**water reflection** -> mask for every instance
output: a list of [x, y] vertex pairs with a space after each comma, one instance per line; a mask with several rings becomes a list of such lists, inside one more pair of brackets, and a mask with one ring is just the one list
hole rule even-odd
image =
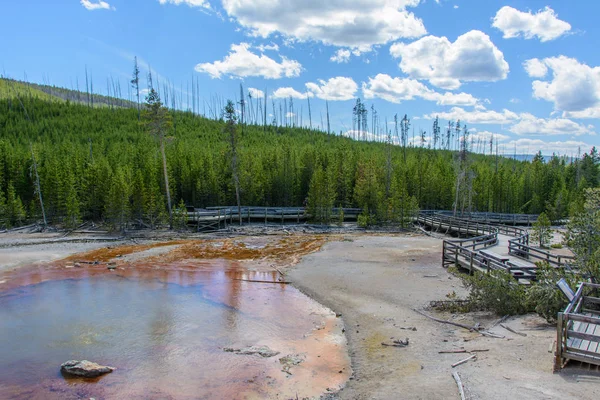
[[[275, 271], [252, 271], [232, 261], [215, 260], [195, 265], [147, 266], [143, 268], [128, 268], [110, 272], [103, 268], [33, 270], [12, 279], [13, 288], [0, 293], [0, 339], [4, 345], [0, 347], [0, 399], [127, 398], [264, 398], [300, 394], [314, 396], [345, 381], [350, 371], [344, 344], [327, 336], [341, 329], [331, 313], [289, 285], [254, 283], [245, 280], [276, 281], [278, 277]], [[284, 354], [305, 353], [308, 359], [291, 379], [281, 371], [277, 357], [240, 356], [223, 352], [224, 346], [266, 345]], [[86, 359], [117, 367], [116, 372], [95, 380], [65, 379], [58, 373], [60, 364], [68, 359]], [[331, 376], [321, 372], [318, 378], [312, 377], [314, 370], [331, 371]], [[315, 334], [314, 327], [328, 325], [326, 331]], [[344, 367], [345, 374], [337, 374]]]

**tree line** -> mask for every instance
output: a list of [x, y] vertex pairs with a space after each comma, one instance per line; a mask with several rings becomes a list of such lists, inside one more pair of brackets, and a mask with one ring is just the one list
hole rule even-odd
[[[152, 90], [142, 107], [90, 107], [87, 102], [52, 101], [34, 96], [20, 96], [0, 98], [0, 226], [13, 226], [47, 217], [48, 222], [73, 227], [86, 220], [105, 221], [117, 230], [133, 223], [153, 227], [173, 221], [187, 205], [199, 208], [224, 205], [283, 206], [306, 206], [317, 222], [331, 222], [331, 207], [358, 207], [364, 209], [361, 224], [404, 223], [416, 209], [455, 209], [457, 213], [472, 211], [523, 213], [547, 213], [554, 221], [583, 210], [586, 188], [597, 187], [600, 180], [598, 152], [594, 148], [573, 162], [554, 156], [546, 163], [540, 153], [530, 162], [473, 153], [469, 147], [468, 129], [454, 127], [447, 138], [440, 134], [440, 122], [436, 120], [432, 129], [440, 146], [424, 146], [424, 131], [421, 146], [406, 145], [410, 123], [407, 116], [396, 118], [397, 141], [393, 131], [385, 132], [383, 142], [367, 142], [299, 126], [265, 125], [266, 117], [251, 124], [242, 119], [231, 101], [215, 120], [191, 112], [166, 109], [156, 91]], [[354, 127], [361, 132], [366, 125], [365, 105], [357, 102]], [[456, 149], [449, 145], [450, 140], [457, 142]]]

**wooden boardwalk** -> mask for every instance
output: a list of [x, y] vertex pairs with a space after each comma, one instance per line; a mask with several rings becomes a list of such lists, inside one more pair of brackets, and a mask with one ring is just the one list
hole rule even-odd
[[598, 295], [600, 291], [600, 285], [589, 283], [582, 283], [579, 287], [572, 300], [563, 313], [559, 313], [557, 324], [557, 342], [555, 370], [559, 370], [564, 367], [569, 360], [574, 360], [600, 366], [600, 299]]
[[[556, 255], [529, 246], [529, 235], [527, 231], [516, 226], [498, 225], [449, 216], [442, 213], [424, 213], [418, 216], [417, 222], [428, 227], [433, 231], [465, 237], [467, 239], [444, 240], [443, 247], [442, 263], [444, 267], [455, 265], [472, 273], [476, 271], [483, 272], [494, 270], [504, 270], [511, 274], [519, 283], [528, 284], [537, 278], [535, 261], [543, 260], [556, 267], [566, 268], [573, 257]], [[526, 219], [512, 215], [500, 216], [495, 214], [493, 218], [496, 221], [504, 221], [509, 223]], [[527, 221], [532, 221], [532, 216], [527, 216]]]
[[[239, 225], [240, 215], [243, 223], [256, 223], [285, 225], [288, 224], [298, 224], [307, 222], [310, 218], [304, 207], [253, 207], [247, 206], [241, 207], [241, 214], [238, 207], [229, 206], [227, 207], [210, 207], [206, 209], [196, 209], [192, 208], [188, 209], [188, 224], [197, 226], [198, 231], [214, 231], [234, 225]], [[354, 208], [332, 208], [332, 220], [339, 220], [343, 215], [343, 221], [356, 221], [358, 216], [362, 210]]]

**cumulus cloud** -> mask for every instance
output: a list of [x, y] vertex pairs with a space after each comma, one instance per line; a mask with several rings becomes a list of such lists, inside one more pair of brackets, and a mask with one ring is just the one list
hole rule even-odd
[[346, 49], [339, 49], [330, 59], [330, 61], [338, 63], [346, 63], [349, 61], [351, 54], [350, 50]]
[[489, 143], [492, 139], [495, 145], [497, 140], [499, 142], [503, 142], [511, 138], [508, 135], [500, 134], [494, 132], [486, 131], [477, 131], [469, 130], [470, 133], [469, 138], [476, 142]]
[[504, 147], [505, 149], [504, 154], [511, 154], [515, 151], [511, 150], [517, 148], [520, 154], [534, 154], [541, 150], [545, 154], [550, 154], [554, 153], [560, 155], [576, 155], [580, 149], [585, 152], [593, 146], [584, 142], [571, 140], [563, 141], [547, 141], [539, 139], [521, 138], [506, 143]]
[[435, 119], [436, 116], [441, 119], [450, 120], [460, 120], [463, 122], [474, 124], [506, 124], [514, 122], [519, 119], [519, 115], [509, 110], [505, 109], [501, 112], [490, 110], [480, 107], [472, 111], [468, 111], [460, 107], [454, 107], [448, 112], [432, 113], [422, 117], [428, 119]]
[[295, 77], [299, 76], [302, 70], [302, 66], [298, 61], [290, 60], [281, 55], [281, 62], [278, 62], [263, 54], [258, 55], [250, 51], [251, 47], [248, 43], [232, 44], [230, 53], [221, 61], [216, 61], [213, 63], [203, 63], [199, 64], [194, 68], [199, 72], [207, 73], [213, 78], [220, 78], [224, 75], [241, 78], [250, 77], [262, 77], [266, 79], [278, 79], [284, 77]]
[[314, 94], [312, 92], [308, 92], [302, 93], [290, 87], [281, 87], [274, 91], [271, 97], [277, 99], [286, 98], [305, 99], [308, 97], [314, 97]]
[[433, 91], [417, 80], [408, 78], [393, 78], [386, 74], [379, 74], [373, 78], [369, 78], [368, 83], [363, 82], [362, 88], [365, 98], [369, 99], [377, 97], [394, 103], [419, 98], [430, 101], [434, 101], [439, 105], [448, 105], [471, 106], [478, 104], [478, 100], [470, 94], [464, 93], [455, 94], [450, 92], [440, 93]]
[[206, 0], [158, 0], [160, 4], [164, 5], [168, 3], [176, 5], [185, 4], [189, 6], [190, 7], [199, 7], [203, 8], [210, 9], [210, 5], [208, 1]]
[[256, 47], [259, 51], [263, 52], [268, 51], [279, 51], [279, 47], [276, 43], [272, 43], [268, 45], [264, 45], [262, 44]]
[[536, 36], [542, 42], [553, 40], [565, 34], [571, 30], [571, 25], [564, 21], [560, 20], [552, 9], [547, 7], [534, 14], [530, 12], [522, 12], [509, 6], [503, 6], [497, 13], [493, 20], [492, 26], [503, 32], [503, 37], [507, 39], [512, 38], [522, 37], [526, 39], [532, 39]]
[[254, 88], [249, 88], [248, 91], [250, 95], [254, 98], [264, 98], [265, 93], [262, 90]]
[[252, 36], [265, 38], [278, 33], [293, 41], [314, 41], [342, 47], [359, 48], [364, 51], [370, 50], [373, 45], [381, 45], [402, 38], [417, 38], [427, 33], [422, 21], [405, 8], [419, 5], [420, 0], [333, 0], [329, 1], [313, 0], [298, 1], [294, 0], [222, 0], [223, 7], [229, 16], [237, 21], [242, 27], [247, 28]]
[[538, 61], [552, 71], [552, 80], [547, 81], [535, 80], [532, 84], [534, 98], [550, 101], [554, 103], [555, 110], [565, 112], [572, 116], [579, 115], [583, 117], [587, 115], [598, 115], [596, 109], [600, 108], [600, 67], [591, 67], [585, 64], [579, 63], [576, 59], [563, 56], [542, 59], [544, 60]]
[[586, 126], [565, 118], [558, 118], [548, 119], [538, 118], [528, 113], [524, 113], [520, 115], [521, 120], [517, 123], [509, 128], [510, 131], [519, 135], [568, 135], [579, 136], [589, 134], [594, 134], [594, 128], [591, 124]]
[[358, 89], [358, 86], [352, 78], [346, 77], [334, 77], [326, 81], [324, 80], [320, 80], [316, 83], [310, 82], [306, 84], [306, 88], [318, 98], [325, 100], [336, 101], [343, 101], [353, 99]]
[[548, 70], [547, 66], [537, 58], [533, 58], [525, 61], [523, 65], [527, 73], [531, 77], [542, 78], [547, 75]]
[[96, 1], [86, 0], [81, 0], [80, 2], [82, 6], [91, 11], [103, 9], [110, 10], [115, 10], [115, 8], [108, 3], [104, 1], [100, 0]]
[[412, 78], [419, 79], [427, 79], [435, 86], [450, 90], [459, 88], [462, 81], [498, 81], [506, 78], [509, 71], [509, 65], [505, 60], [503, 54], [492, 42], [488, 35], [478, 30], [473, 30], [458, 37], [456, 41], [452, 43], [445, 37], [428, 36], [415, 41], [409, 44], [397, 43], [390, 47], [390, 52], [393, 57], [402, 59], [398, 67]]

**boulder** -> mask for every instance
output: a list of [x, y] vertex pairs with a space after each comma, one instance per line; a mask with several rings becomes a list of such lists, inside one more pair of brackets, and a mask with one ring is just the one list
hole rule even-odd
[[79, 361], [75, 360], [71, 360], [66, 362], [61, 365], [61, 372], [65, 373], [65, 374], [83, 377], [92, 378], [96, 377], [112, 372], [115, 368], [107, 366], [103, 366], [96, 363], [85, 360]]
[[226, 352], [230, 352], [235, 353], [241, 355], [259, 355], [266, 358], [272, 357], [277, 355], [280, 353], [277, 351], [275, 351], [266, 346], [250, 346], [252, 347], [240, 348], [240, 349], [228, 347], [222, 349]]

